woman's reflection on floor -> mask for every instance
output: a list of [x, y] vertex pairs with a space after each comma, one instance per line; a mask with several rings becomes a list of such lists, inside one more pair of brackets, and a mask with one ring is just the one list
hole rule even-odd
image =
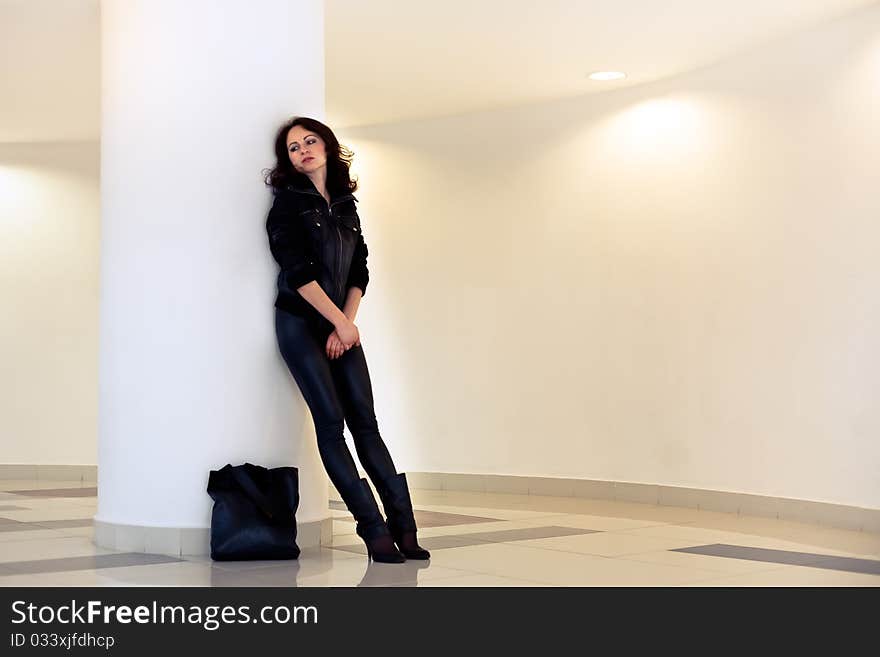
[[369, 561], [363, 577], [357, 585], [359, 587], [384, 586], [418, 586], [418, 572], [429, 567], [431, 561], [415, 560], [408, 560], [402, 564], [389, 564], [377, 563]]

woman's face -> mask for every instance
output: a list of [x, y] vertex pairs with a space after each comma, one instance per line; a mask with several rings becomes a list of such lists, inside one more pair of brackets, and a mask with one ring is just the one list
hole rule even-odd
[[325, 143], [321, 137], [300, 125], [296, 125], [289, 130], [287, 137], [287, 148], [289, 158], [295, 170], [301, 173], [310, 174], [321, 168], [326, 166], [326, 160]]

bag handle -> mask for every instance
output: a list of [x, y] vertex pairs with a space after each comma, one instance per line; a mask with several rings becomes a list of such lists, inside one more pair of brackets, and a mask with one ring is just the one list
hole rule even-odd
[[232, 474], [235, 480], [238, 484], [257, 506], [257, 507], [271, 519], [274, 517], [270, 506], [266, 498], [253, 481], [243, 470], [242, 466], [232, 467]]

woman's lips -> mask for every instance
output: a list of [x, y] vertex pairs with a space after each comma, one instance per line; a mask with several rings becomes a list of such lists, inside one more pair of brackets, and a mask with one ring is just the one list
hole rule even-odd
[[313, 157], [303, 158], [303, 163], [310, 161], [314, 159]]

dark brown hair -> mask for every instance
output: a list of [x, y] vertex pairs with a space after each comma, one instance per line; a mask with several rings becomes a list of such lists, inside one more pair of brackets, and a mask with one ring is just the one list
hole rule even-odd
[[340, 144], [330, 128], [318, 120], [306, 117], [293, 117], [282, 125], [277, 132], [274, 144], [276, 163], [273, 169], [264, 169], [264, 182], [277, 192], [298, 179], [308, 179], [305, 175], [295, 170], [289, 158], [287, 147], [287, 135], [293, 127], [299, 125], [308, 130], [318, 134], [324, 140], [327, 162], [327, 177], [326, 184], [328, 192], [332, 195], [354, 192], [358, 186], [357, 181], [350, 178], [349, 171], [354, 154], [351, 150]]

